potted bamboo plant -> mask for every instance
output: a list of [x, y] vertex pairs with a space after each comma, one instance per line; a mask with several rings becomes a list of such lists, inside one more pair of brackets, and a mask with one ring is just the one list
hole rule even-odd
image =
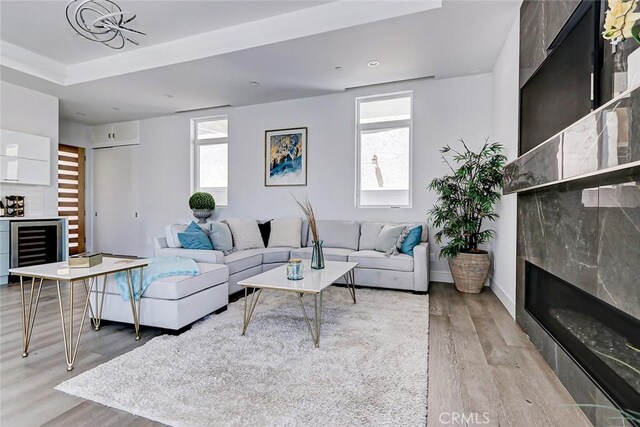
[[[503, 168], [506, 160], [501, 144], [486, 142], [478, 152], [471, 151], [462, 139], [462, 147], [460, 151], [454, 150], [448, 145], [441, 150], [443, 159], [451, 170], [451, 174], [432, 180], [428, 188], [438, 194], [437, 203], [428, 213], [434, 227], [440, 230], [435, 235], [436, 241], [440, 244], [445, 237], [448, 242], [441, 248], [440, 256], [448, 259], [456, 287], [461, 292], [476, 293], [480, 292], [489, 274], [491, 263], [488, 252], [479, 248], [495, 236], [494, 230], [483, 228], [485, 221], [494, 221], [498, 216], [494, 211], [494, 205], [500, 199], [503, 179]], [[444, 156], [450, 154], [455, 166]]]

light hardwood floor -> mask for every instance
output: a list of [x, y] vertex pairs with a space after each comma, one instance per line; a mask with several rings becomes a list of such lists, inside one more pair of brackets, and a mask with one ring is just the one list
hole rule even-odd
[[[561, 405], [574, 403], [572, 399], [491, 291], [476, 295], [464, 295], [456, 292], [452, 285], [433, 283], [430, 293], [429, 420], [429, 426], [487, 425], [492, 426], [590, 426], [588, 422], [578, 409]], [[21, 358], [22, 329], [20, 317], [20, 286], [0, 287], [0, 425], [4, 427], [45, 425], [50, 426], [147, 426], [160, 424], [127, 413], [67, 395], [53, 389], [57, 384], [135, 348], [162, 332], [156, 329], [142, 328], [142, 340], [136, 343], [131, 325], [106, 324], [97, 333], [86, 324], [75, 368], [70, 374], [65, 369], [57, 296], [54, 286], [44, 286], [33, 335], [29, 357]], [[76, 319], [81, 313], [80, 298], [76, 298]]]

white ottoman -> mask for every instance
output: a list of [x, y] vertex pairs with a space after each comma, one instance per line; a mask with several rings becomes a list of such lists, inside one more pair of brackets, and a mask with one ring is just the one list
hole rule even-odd
[[[171, 276], [152, 282], [146, 290], [142, 298], [140, 308], [140, 325], [176, 330], [180, 329], [213, 312], [225, 308], [228, 303], [228, 267], [224, 265], [201, 263], [197, 263], [201, 273], [196, 276]], [[133, 322], [130, 302], [122, 299], [113, 275], [110, 275], [107, 280], [106, 292], [101, 319], [105, 320], [129, 323]], [[96, 297], [94, 290], [91, 299], [93, 305]], [[99, 285], [101, 290], [102, 281]]]

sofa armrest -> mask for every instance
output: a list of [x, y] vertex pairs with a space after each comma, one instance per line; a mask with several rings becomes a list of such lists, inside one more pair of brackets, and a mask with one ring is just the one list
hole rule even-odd
[[168, 248], [166, 237], [162, 236], [163, 237], [158, 237], [154, 238], [154, 250], [162, 249], [164, 248]]
[[422, 242], [413, 248], [414, 260], [414, 291], [421, 292], [427, 292], [429, 287], [429, 242]]
[[209, 250], [200, 250], [180, 248], [168, 248], [155, 249], [155, 257], [171, 257], [175, 256], [193, 259], [195, 262], [214, 264], [224, 264], [224, 255], [221, 251]]

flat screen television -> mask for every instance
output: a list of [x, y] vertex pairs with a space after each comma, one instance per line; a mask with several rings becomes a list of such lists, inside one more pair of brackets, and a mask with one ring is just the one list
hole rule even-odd
[[542, 64], [520, 90], [520, 154], [524, 154], [589, 113], [594, 107], [593, 95], [595, 92], [592, 84], [598, 80], [593, 77], [596, 62], [598, 20], [600, 9], [597, 2], [583, 1], [582, 6], [577, 8], [572, 17], [558, 36], [561, 41], [556, 40], [552, 45], [553, 49]]

